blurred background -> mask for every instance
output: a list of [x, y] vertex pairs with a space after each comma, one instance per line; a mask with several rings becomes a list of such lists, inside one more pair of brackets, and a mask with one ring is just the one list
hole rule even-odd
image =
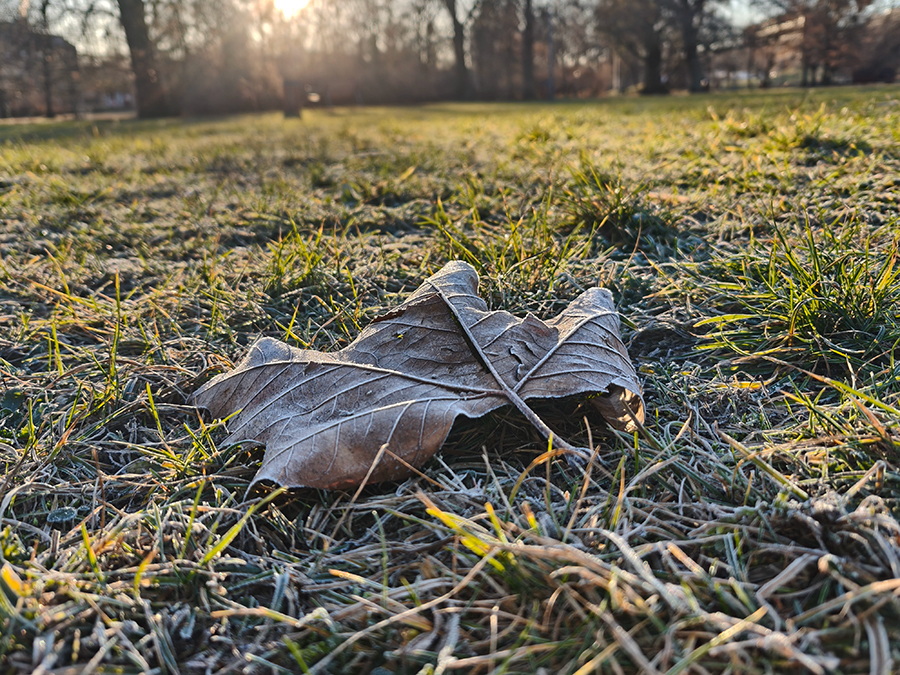
[[516, 100], [593, 97], [638, 92], [646, 94], [783, 86], [812, 86], [893, 81], [900, 67], [900, 0], [376, 0], [0, 0], [0, 118], [137, 113], [141, 117], [230, 113], [280, 108], [293, 115], [308, 106], [410, 104], [441, 100]]

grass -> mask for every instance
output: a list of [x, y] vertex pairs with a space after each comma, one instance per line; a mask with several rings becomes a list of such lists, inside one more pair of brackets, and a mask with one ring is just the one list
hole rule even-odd
[[[889, 673], [900, 661], [900, 370], [899, 366], [900, 88], [883, 87], [524, 105], [481, 104], [307, 112], [299, 122], [272, 115], [158, 122], [80, 122], [0, 127], [0, 624], [0, 671], [14, 673], [615, 673]], [[597, 453], [586, 472], [562, 462], [511, 410], [460, 425], [423, 476], [350, 494], [307, 491], [246, 493], [262, 455], [258, 448], [223, 446], [224, 423], [203, 418], [186, 402], [199, 385], [237, 360], [260, 333], [311, 349], [339, 350], [375, 316], [401, 301], [445, 261], [457, 257], [476, 265], [489, 306], [550, 317], [588, 286], [605, 285], [616, 297], [632, 358], [643, 379], [649, 418], [638, 435], [612, 433], [574, 402], [549, 403], [541, 410], [549, 425]]]

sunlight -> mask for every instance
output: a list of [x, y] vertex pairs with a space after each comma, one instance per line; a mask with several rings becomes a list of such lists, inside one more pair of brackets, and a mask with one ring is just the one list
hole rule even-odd
[[309, 0], [274, 0], [275, 8], [283, 13], [286, 17], [293, 17], [298, 13], [308, 4]]

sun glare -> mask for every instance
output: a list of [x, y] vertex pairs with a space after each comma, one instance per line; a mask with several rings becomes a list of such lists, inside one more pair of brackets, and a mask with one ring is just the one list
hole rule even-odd
[[275, 7], [287, 17], [292, 17], [298, 13], [308, 4], [309, 0], [274, 0]]

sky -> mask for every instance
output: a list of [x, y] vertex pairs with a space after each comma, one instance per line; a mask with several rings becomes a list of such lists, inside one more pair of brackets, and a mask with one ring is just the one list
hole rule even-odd
[[756, 7], [752, 6], [752, 3], [747, 0], [730, 0], [729, 6], [725, 11], [731, 18], [734, 25], [741, 27], [760, 21], [764, 14]]

